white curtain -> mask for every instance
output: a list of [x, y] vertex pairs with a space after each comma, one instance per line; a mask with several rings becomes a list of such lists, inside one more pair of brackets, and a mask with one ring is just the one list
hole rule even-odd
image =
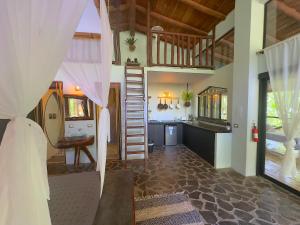
[[296, 156], [299, 151], [294, 151], [295, 143], [294, 139], [298, 136], [299, 138], [300, 112], [300, 35], [291, 38], [274, 46], [265, 49], [265, 53], [271, 86], [277, 107], [278, 114], [282, 122], [283, 129], [286, 139], [285, 145], [286, 149], [281, 169], [281, 175], [286, 176], [295, 176], [297, 171], [296, 164]]
[[46, 161], [47, 149], [47, 141], [39, 125], [24, 117], [37, 105], [42, 95], [46, 92], [54, 77], [67, 51], [76, 27], [87, 2], [86, 0], [29, 0], [25, 1], [15, 0], [0, 0], [0, 26], [1, 30], [0, 47], [0, 119], [11, 119], [6, 129], [0, 148], [0, 225], [51, 225], [47, 200], [49, 196]]
[[101, 186], [100, 189], [101, 196], [103, 187], [105, 171], [107, 148], [107, 143], [110, 139], [110, 116], [107, 108], [111, 73], [113, 42], [105, 1], [101, 0], [100, 3], [100, 18], [101, 40], [73, 40], [72, 45], [59, 71], [60, 77], [62, 76], [67, 79], [72, 83], [79, 86], [86, 96], [102, 108], [99, 118], [98, 125], [98, 148], [97, 171], [100, 171]]

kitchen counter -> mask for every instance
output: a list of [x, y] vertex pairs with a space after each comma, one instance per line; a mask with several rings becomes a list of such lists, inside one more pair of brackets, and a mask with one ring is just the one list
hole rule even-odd
[[161, 146], [165, 145], [165, 125], [177, 125], [177, 144], [183, 144], [191, 150], [200, 156], [216, 168], [229, 168], [231, 165], [231, 130], [227, 130], [226, 127], [220, 125], [216, 125], [204, 122], [196, 121], [180, 121], [174, 120], [166, 121], [150, 120], [148, 123], [148, 136], [151, 141], [157, 146]]
[[224, 126], [211, 124], [209, 123], [197, 121], [190, 121], [172, 120], [150, 120], [149, 119], [148, 124], [186, 124], [195, 127], [205, 130], [210, 131], [214, 133], [231, 133], [231, 130], [227, 130]]

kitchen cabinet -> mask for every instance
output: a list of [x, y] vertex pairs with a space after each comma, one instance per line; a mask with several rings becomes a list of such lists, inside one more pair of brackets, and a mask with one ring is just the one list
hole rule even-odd
[[183, 136], [183, 124], [181, 123], [177, 123], [177, 144], [183, 144], [183, 140], [182, 142]]
[[215, 133], [210, 131], [186, 124], [184, 124], [183, 127], [183, 144], [193, 151], [212, 165], [214, 166], [215, 150]]
[[164, 145], [164, 124], [156, 123], [149, 123], [148, 126], [148, 139], [151, 141], [153, 141], [155, 146], [160, 146]]
[[215, 126], [200, 124], [196, 121], [197, 122], [185, 122], [160, 121], [156, 122], [148, 122], [148, 131], [149, 139], [153, 141], [155, 146], [162, 146], [165, 144], [164, 141], [165, 135], [164, 131], [165, 125], [177, 125], [177, 144], [183, 144], [202, 158], [218, 169], [231, 167], [231, 140], [232, 138], [231, 131], [226, 129]]

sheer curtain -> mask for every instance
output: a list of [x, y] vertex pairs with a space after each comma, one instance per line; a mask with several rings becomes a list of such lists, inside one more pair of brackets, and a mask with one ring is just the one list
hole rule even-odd
[[283, 130], [286, 138], [285, 146], [286, 150], [282, 164], [281, 171], [281, 175], [286, 176], [295, 176], [297, 171], [296, 164], [296, 158], [299, 151], [294, 150], [295, 144], [295, 138], [299, 135], [300, 117], [300, 35], [291, 38], [274, 46], [268, 47], [265, 51], [267, 66], [270, 78], [271, 87], [273, 92], [279, 116], [282, 121]]
[[0, 147], [0, 225], [47, 225], [51, 224], [47, 200], [49, 196], [46, 161], [47, 149], [47, 141], [41, 128], [34, 122], [25, 118], [28, 113], [34, 108], [51, 83], [65, 55], [81, 15], [86, 5], [87, 0], [29, 0], [25, 1], [13, 0], [0, 0], [0, 25], [1, 29], [0, 50], [0, 119], [10, 119]]
[[96, 104], [102, 108], [99, 118], [98, 125], [98, 150], [97, 171], [100, 171], [100, 175], [101, 183], [100, 192], [102, 195], [104, 180], [107, 149], [107, 143], [110, 138], [110, 119], [109, 112], [107, 108], [110, 83], [112, 60], [113, 41], [105, 1], [101, 0], [100, 3], [100, 16], [101, 40], [73, 40], [71, 47], [59, 71], [60, 75], [67, 79], [72, 83], [79, 86], [86, 96], [92, 100]]

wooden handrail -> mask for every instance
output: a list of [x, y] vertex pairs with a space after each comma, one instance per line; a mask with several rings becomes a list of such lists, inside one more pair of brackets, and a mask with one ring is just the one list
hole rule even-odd
[[189, 37], [204, 38], [213, 38], [213, 35], [202, 35], [188, 34], [178, 33], [163, 31], [151, 31], [153, 35], [154, 34], [160, 34], [173, 35], [177, 34]]
[[95, 33], [78, 32], [77, 32], [76, 32], [73, 37], [75, 39], [87, 39], [100, 40], [101, 38], [101, 34]]
[[[199, 68], [206, 68], [214, 69], [214, 60], [215, 38], [215, 30], [212, 35], [206, 35], [208, 36], [189, 34], [177, 33], [162, 31], [150, 31], [148, 37], [149, 42], [149, 46], [148, 57], [150, 65], [148, 66], [165, 66], [176, 67]], [[153, 34], [156, 38], [153, 46], [152, 40]], [[153, 59], [153, 56], [156, 56], [156, 59]], [[196, 52], [198, 48], [198, 55]]]

